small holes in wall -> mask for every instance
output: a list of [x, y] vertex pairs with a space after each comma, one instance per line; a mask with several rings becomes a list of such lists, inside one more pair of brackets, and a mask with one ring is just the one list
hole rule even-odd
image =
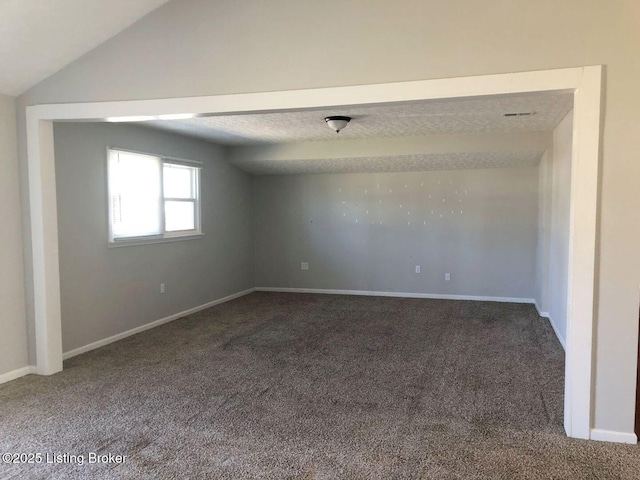
[[[411, 195], [416, 198], [417, 204], [407, 205], [403, 203], [396, 204], [399, 209], [406, 212], [407, 225], [411, 225], [412, 210], [406, 208], [418, 206], [417, 216], [430, 215], [423, 210], [429, 206], [436, 207], [436, 205], [427, 203], [427, 196], [429, 202], [441, 197], [443, 207], [448, 203], [458, 201], [458, 208], [462, 207], [462, 195], [468, 195], [468, 190], [452, 186], [454, 182], [443, 178], [437, 179], [437, 176], [431, 180], [443, 187], [433, 188], [429, 194], [429, 185], [425, 186], [426, 181], [417, 182], [411, 185], [411, 192], [409, 192], [409, 183], [399, 185], [401, 191], [396, 193], [397, 197], [401, 195], [403, 185], [407, 195]], [[353, 192], [360, 198], [353, 198], [354, 202], [347, 200], [338, 201], [343, 207], [343, 217], [347, 218], [347, 213], [354, 215], [349, 217], [353, 219], [355, 224], [361, 223], [357, 215], [364, 218], [363, 223], [367, 224], [370, 219], [372, 225], [383, 225], [383, 220], [371, 220], [370, 216], [386, 215], [391, 219], [392, 211], [382, 211], [383, 199], [379, 189], [376, 193], [378, 203], [369, 203], [369, 197], [365, 197], [375, 188], [380, 189], [382, 184], [378, 183], [366, 188], [358, 188]], [[438, 216], [442, 219], [446, 217], [449, 211], [451, 215], [464, 214], [462, 209], [458, 210], [453, 205], [447, 205], [448, 209], [438, 208], [430, 210], [432, 216]], [[347, 194], [342, 198], [350, 198], [349, 188], [339, 187], [338, 192]], [[393, 198], [393, 188], [388, 188], [390, 199], [398, 200]], [[420, 220], [415, 220], [413, 225], [419, 225]], [[427, 226], [427, 221], [423, 219], [423, 225]], [[358, 208], [361, 202], [364, 209]], [[412, 215], [416, 215], [415, 208]], [[386, 194], [384, 185], [383, 189]]]

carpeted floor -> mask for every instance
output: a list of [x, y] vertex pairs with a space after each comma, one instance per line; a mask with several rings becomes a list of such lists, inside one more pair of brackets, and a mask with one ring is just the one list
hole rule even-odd
[[[538, 317], [532, 305], [455, 301], [293, 294], [255, 293], [68, 360], [62, 373], [49, 377], [28, 376], [0, 386], [0, 452], [18, 452], [85, 456], [83, 465], [72, 463], [24, 465], [0, 464], [0, 478], [31, 479], [229, 478], [378, 479], [511, 479], [524, 478], [593, 479], [640, 478], [640, 451], [638, 447], [567, 439], [562, 430], [563, 379], [563, 352], [546, 320]], [[123, 464], [87, 464], [89, 452], [128, 456]]]

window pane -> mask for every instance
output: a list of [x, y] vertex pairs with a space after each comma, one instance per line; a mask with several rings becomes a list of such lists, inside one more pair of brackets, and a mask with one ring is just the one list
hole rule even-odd
[[119, 151], [111, 151], [109, 169], [112, 217], [112, 238], [131, 237], [157, 235], [161, 233], [161, 204], [160, 173], [161, 163], [160, 158], [152, 156]]
[[193, 230], [195, 229], [195, 202], [185, 201], [165, 201], [165, 227], [166, 231], [170, 232], [174, 231]]
[[164, 188], [164, 194], [165, 198], [179, 198], [190, 199], [195, 198], [194, 177], [194, 168], [190, 167], [175, 165], [165, 164], [163, 172]]

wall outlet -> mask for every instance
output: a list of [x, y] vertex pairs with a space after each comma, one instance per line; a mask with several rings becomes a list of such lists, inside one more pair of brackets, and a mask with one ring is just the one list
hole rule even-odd
[[417, 274], [421, 273], [421, 267], [418, 265], [416, 265], [415, 268], [415, 273]]
[[451, 274], [449, 273], [445, 273], [445, 281], [450, 281], [451, 279]]
[[161, 283], [160, 286], [160, 292], [161, 294], [165, 293], [165, 283]]
[[301, 262], [301, 270], [309, 270], [309, 263], [307, 262]]

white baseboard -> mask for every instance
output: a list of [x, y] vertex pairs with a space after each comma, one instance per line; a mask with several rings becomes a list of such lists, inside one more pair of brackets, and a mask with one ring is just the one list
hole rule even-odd
[[549, 322], [556, 336], [564, 350], [566, 351], [566, 344], [565, 339], [561, 336], [557, 327], [555, 323], [548, 312], [542, 311], [537, 302], [533, 302], [538, 312], [539, 316], [548, 319]]
[[540, 306], [538, 305], [537, 301], [534, 300], [534, 305], [540, 317], [549, 318], [549, 312], [543, 311], [542, 311]]
[[614, 431], [599, 429], [591, 429], [590, 439], [598, 441], [611, 442], [631, 444], [638, 444], [638, 439], [635, 433], [631, 433]]
[[101, 347], [128, 337], [142, 332], [183, 317], [229, 301], [244, 296], [256, 290], [251, 288], [213, 301], [163, 318], [132, 329], [72, 350], [67, 352], [63, 353], [63, 361], [73, 357]]
[[561, 335], [556, 325], [556, 324], [551, 316], [547, 315], [546, 317], [549, 321], [556, 336], [564, 350], [566, 351], [566, 344], [565, 340]]
[[0, 384], [2, 384], [16, 379], [29, 374], [36, 374], [36, 366], [26, 366], [21, 368], [1, 374], [0, 375]]
[[326, 294], [349, 295], [390, 297], [411, 298], [437, 299], [456, 300], [485, 301], [515, 303], [521, 303], [532, 304], [536, 301], [531, 298], [507, 297], [479, 296], [418, 293], [396, 292], [367, 291], [355, 290], [321, 289], [299, 288], [262, 287], [256, 287], [254, 291], [290, 293], [303, 293]]

